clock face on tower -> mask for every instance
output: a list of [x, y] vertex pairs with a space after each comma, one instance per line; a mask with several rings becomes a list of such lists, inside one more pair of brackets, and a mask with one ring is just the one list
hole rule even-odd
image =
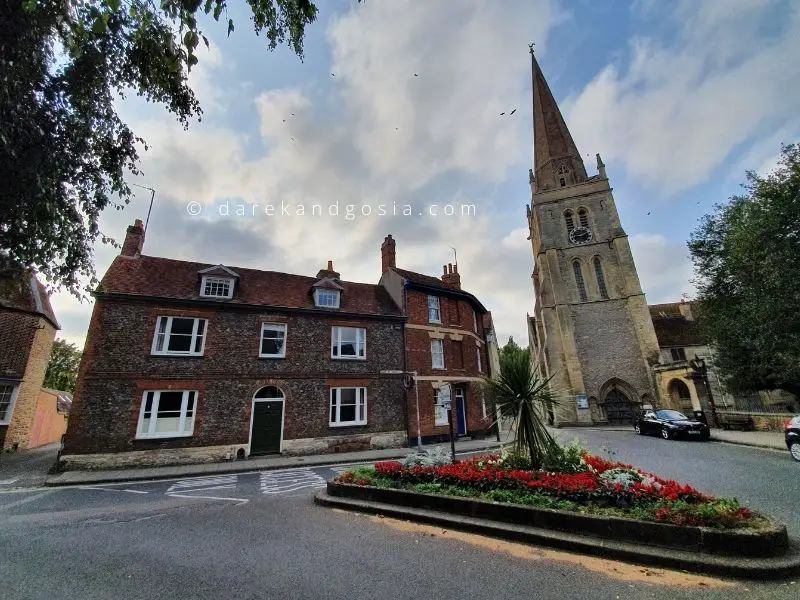
[[575, 244], [582, 244], [591, 241], [592, 235], [591, 231], [585, 227], [578, 227], [570, 231], [569, 236], [570, 241]]

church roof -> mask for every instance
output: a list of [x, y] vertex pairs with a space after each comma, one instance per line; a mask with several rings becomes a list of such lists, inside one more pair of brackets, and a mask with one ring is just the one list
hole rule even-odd
[[533, 120], [534, 146], [534, 172], [538, 191], [556, 186], [556, 169], [563, 163], [572, 170], [575, 176], [575, 183], [587, 180], [587, 175], [583, 161], [575, 143], [568, 129], [552, 93], [533, 52], [531, 52], [532, 60]]

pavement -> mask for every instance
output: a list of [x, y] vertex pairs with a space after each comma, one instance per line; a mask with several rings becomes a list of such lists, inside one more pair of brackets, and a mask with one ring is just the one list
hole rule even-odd
[[[324, 509], [313, 504], [313, 494], [325, 487], [325, 481], [348, 467], [340, 464], [163, 480], [0, 491], [0, 547], [8, 549], [0, 554], [1, 597], [17, 600], [91, 599], [190, 598], [194, 600], [286, 598], [338, 600], [436, 598], [440, 600], [479, 598], [578, 600], [636, 599], [675, 600], [796, 600], [800, 582], [732, 581], [723, 577], [699, 577], [679, 571], [649, 567], [403, 521]], [[787, 523], [790, 537], [800, 537], [800, 516], [788, 483], [796, 477], [798, 466], [787, 453], [721, 443], [674, 441], [636, 435], [629, 430], [559, 429], [559, 439], [580, 438], [591, 452], [628, 462], [719, 496], [732, 496]]]
[[[781, 432], [741, 431], [735, 430], [726, 430], [714, 428], [711, 432], [711, 441], [754, 447], [781, 450], [786, 451], [785, 434]], [[585, 430], [633, 432], [631, 426], [594, 426], [575, 428], [547, 428], [553, 433], [561, 431], [572, 431]]]
[[0, 490], [15, 487], [37, 487], [43, 485], [47, 477], [49, 471], [55, 464], [60, 444], [56, 443], [32, 449], [13, 452], [0, 452]]
[[[405, 447], [363, 451], [300, 456], [285, 456], [263, 457], [227, 462], [172, 466], [110, 470], [94, 470], [68, 471], [48, 476], [44, 480], [45, 486], [86, 485], [113, 482], [137, 481], [226, 474], [303, 467], [322, 466], [331, 464], [371, 462], [401, 458], [417, 449]], [[499, 448], [501, 444], [511, 444], [505, 436], [501, 436], [501, 442], [497, 441], [496, 437], [479, 440], [456, 441], [456, 453], [469, 453], [493, 450]], [[427, 450], [438, 446], [450, 451], [450, 443], [422, 446]]]

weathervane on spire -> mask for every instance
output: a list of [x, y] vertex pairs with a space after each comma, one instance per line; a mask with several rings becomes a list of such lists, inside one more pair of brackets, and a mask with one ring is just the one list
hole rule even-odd
[[529, 44], [529, 51], [532, 56], [534, 54], [534, 50], [535, 42], [533, 42]]

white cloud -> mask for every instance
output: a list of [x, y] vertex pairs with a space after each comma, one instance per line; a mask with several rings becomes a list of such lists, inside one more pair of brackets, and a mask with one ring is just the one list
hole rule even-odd
[[688, 188], [707, 179], [741, 144], [772, 133], [776, 128], [791, 123], [798, 125], [796, 102], [800, 88], [800, 63], [794, 58], [800, 54], [800, 6], [789, 2], [779, 36], [768, 37], [760, 29], [763, 19], [776, 12], [775, 3], [762, 0], [742, 0], [733, 5], [727, 1], [683, 2], [671, 15], [682, 27], [677, 36], [666, 44], [651, 38], [636, 38], [631, 43], [631, 61], [626, 70], [609, 63], [579, 95], [568, 102], [568, 120], [579, 147], [590, 152], [599, 151], [607, 162], [623, 162], [630, 177], [635, 177], [658, 193], [666, 195]]
[[691, 297], [695, 294], [695, 289], [690, 281], [693, 271], [688, 249], [685, 244], [670, 241], [664, 236], [659, 234], [641, 233], [629, 237], [631, 249], [638, 272], [642, 288], [646, 295], [649, 304], [672, 302], [676, 301], [685, 294]]
[[[456, 247], [464, 288], [474, 293], [493, 311], [498, 331], [525, 340], [524, 306], [532, 306], [530, 247], [515, 231], [510, 242], [503, 242], [508, 232], [478, 199], [470, 199], [447, 185], [433, 196], [419, 189], [439, 185], [448, 175], [468, 175], [480, 182], [503, 182], [509, 167], [528, 161], [530, 130], [523, 126], [530, 93], [527, 43], [534, 38], [542, 48], [555, 14], [550, 0], [538, 0], [513, 11], [492, 1], [474, 0], [454, 6], [441, 0], [423, 3], [407, 1], [361, 4], [329, 22], [334, 92], [340, 94], [341, 113], [331, 115], [298, 88], [259, 90], [239, 86], [235, 93], [251, 97], [258, 120], [246, 135], [221, 126], [232, 92], [221, 90], [217, 78], [233, 62], [214, 48], [191, 77], [206, 114], [186, 132], [168, 116], [151, 107], [135, 112], [127, 105], [123, 114], [151, 148], [143, 154], [141, 183], [158, 190], [144, 251], [148, 254], [313, 275], [330, 258], [345, 279], [377, 282], [380, 276], [380, 243], [390, 231], [397, 240], [399, 265], [436, 276], [452, 257], [450, 246]], [[189, 200], [204, 203], [208, 212], [214, 203], [225, 199], [252, 203], [341, 205], [369, 203], [413, 204], [417, 212], [430, 203], [476, 202], [479, 216], [458, 218], [400, 217], [394, 218], [264, 217], [224, 220], [211, 214], [190, 219], [184, 208]], [[146, 215], [150, 194], [143, 191], [128, 211], [103, 214], [102, 230], [121, 239], [127, 224]], [[89, 317], [85, 307], [74, 307], [66, 296], [55, 299], [59, 312], [84, 315], [84, 331]], [[102, 275], [116, 252], [102, 249], [97, 254], [97, 274]], [[79, 343], [79, 319], [70, 319], [69, 337]], [[515, 118], [499, 116], [518, 106]]]

